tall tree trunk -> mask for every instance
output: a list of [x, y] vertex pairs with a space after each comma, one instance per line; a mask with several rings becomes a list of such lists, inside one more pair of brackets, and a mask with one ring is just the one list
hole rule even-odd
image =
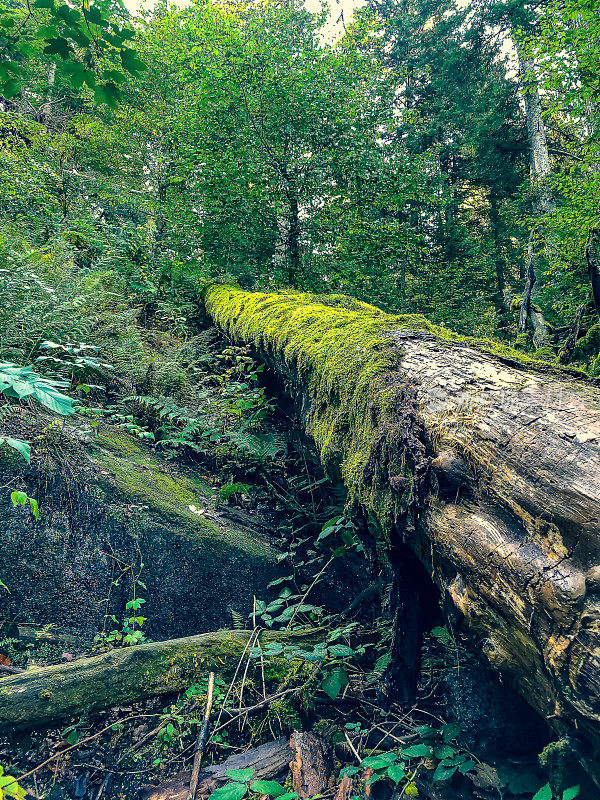
[[496, 283], [495, 304], [499, 314], [504, 315], [510, 306], [510, 294], [507, 288], [505, 278], [505, 260], [502, 251], [500, 232], [500, 218], [498, 206], [498, 198], [492, 190], [490, 198], [490, 208], [489, 217], [492, 230], [494, 245], [494, 262]]
[[289, 278], [289, 258], [288, 245], [289, 241], [288, 226], [288, 217], [283, 209], [278, 209], [276, 217], [276, 239], [273, 260], [273, 264], [276, 278], [279, 279]]
[[[540, 98], [535, 76], [535, 66], [533, 61], [524, 55], [522, 46], [519, 42], [518, 36], [514, 36], [518, 59], [519, 77], [525, 110], [530, 153], [530, 175], [532, 185], [537, 194], [537, 210], [540, 215], [550, 213], [555, 209], [554, 201], [548, 185], [548, 180], [550, 173], [550, 162]], [[534, 331], [533, 338], [536, 348], [543, 346], [549, 339], [547, 326], [541, 310], [533, 307], [542, 287], [542, 279], [538, 250], [534, 234], [530, 239], [528, 247], [527, 268], [525, 277], [526, 281], [518, 331], [525, 332], [527, 320], [531, 321]]]
[[288, 244], [289, 263], [288, 282], [289, 286], [293, 287], [297, 286], [298, 280], [300, 273], [301, 260], [300, 247], [300, 225], [298, 197], [294, 187], [290, 187], [288, 191], [289, 209], [289, 235]]
[[592, 228], [589, 232], [585, 248], [585, 252], [588, 269], [588, 273], [592, 289], [594, 306], [600, 318], [600, 229], [596, 228]]
[[47, 127], [51, 126], [53, 116], [51, 95], [55, 83], [56, 73], [56, 63], [52, 62], [48, 69], [48, 73], [47, 88], [45, 92], [45, 103], [41, 106], [39, 114], [41, 122]]

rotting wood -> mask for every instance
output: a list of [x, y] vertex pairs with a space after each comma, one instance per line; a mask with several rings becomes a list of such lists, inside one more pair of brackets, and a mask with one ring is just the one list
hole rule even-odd
[[[77, 715], [84, 711], [89, 712], [185, 689], [191, 684], [212, 671], [224, 676], [231, 676], [245, 650], [252, 631], [234, 630], [201, 634], [196, 636], [117, 649], [104, 654], [67, 663], [30, 670], [18, 675], [0, 679], [0, 729], [31, 728], [60, 721]], [[304, 646], [319, 640], [320, 632], [312, 630], [293, 632], [265, 632], [260, 641], [267, 642], [275, 639], [285, 644]]]
[[[221, 764], [204, 768], [199, 775], [197, 793], [197, 797], [205, 797], [221, 784], [228, 780], [226, 774], [229, 769], [254, 769], [253, 780], [274, 778], [286, 770], [293, 753], [286, 738], [282, 737], [241, 754], [231, 756]], [[138, 800], [186, 800], [188, 795], [190, 778], [188, 773], [183, 773], [159, 786], [148, 786], [141, 790], [138, 796]]]
[[[344, 354], [344, 327], [381, 319], [382, 336], [395, 340], [398, 367], [385, 380], [371, 381], [372, 392], [367, 414], [378, 414], [378, 384], [389, 394], [392, 380], [412, 387], [411, 402], [416, 399], [419, 423], [412, 431], [426, 447], [430, 462], [443, 452], [465, 463], [464, 476], [454, 492], [438, 493], [439, 481], [431, 481], [413, 532], [400, 530], [454, 606], [453, 614], [473, 644], [494, 669], [509, 678], [533, 707], [561, 734], [583, 742], [589, 771], [597, 777], [600, 751], [600, 390], [597, 383], [515, 353], [489, 354], [468, 341], [456, 341], [426, 324], [422, 319], [409, 320], [387, 316], [364, 305], [353, 316], [352, 305], [320, 304], [317, 299], [305, 298], [295, 306], [286, 298], [279, 307], [273, 296], [215, 289], [206, 308], [214, 308], [216, 321], [234, 340], [252, 344], [271, 369], [278, 373], [295, 401], [306, 430], [319, 440], [324, 407], [335, 409], [341, 395], [333, 386], [328, 404], [318, 389], [324, 359], [323, 340], [332, 351]], [[371, 503], [369, 510], [376, 513], [378, 505], [371, 499], [386, 492], [384, 452], [378, 451], [380, 481], [363, 476], [366, 487], [355, 500]], [[311, 323], [321, 315], [336, 333], [336, 338]], [[360, 428], [360, 420], [353, 417], [344, 430]], [[330, 448], [326, 454], [330, 471], [336, 467]], [[271, 323], [278, 333], [261, 334]], [[265, 297], [265, 304], [257, 309], [255, 297]], [[410, 479], [398, 491], [411, 492]], [[339, 448], [338, 475], [344, 454]], [[405, 452], [412, 449], [412, 441], [406, 441]]]
[[334, 800], [350, 800], [350, 798], [354, 792], [354, 784], [353, 780], [349, 775], [345, 775], [338, 786]]
[[322, 794], [333, 788], [335, 781], [334, 774], [333, 751], [332, 746], [322, 737], [314, 733], [294, 731], [290, 738], [290, 746], [294, 754], [294, 758], [290, 763], [293, 787], [300, 800]]

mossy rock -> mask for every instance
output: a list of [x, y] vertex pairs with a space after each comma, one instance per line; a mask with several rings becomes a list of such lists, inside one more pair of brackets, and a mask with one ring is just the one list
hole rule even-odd
[[[253, 512], [252, 516], [214, 508], [214, 493], [208, 482], [190, 470], [184, 471], [120, 429], [104, 426], [96, 439], [85, 436], [72, 424], [59, 431], [60, 441], [36, 447], [31, 468], [23, 464], [17, 480], [40, 504], [40, 517], [37, 523], [27, 509], [13, 508], [8, 499], [0, 508], [0, 520], [4, 533], [0, 540], [0, 575], [11, 591], [2, 598], [4, 616], [23, 622], [52, 623], [90, 635], [101, 628], [105, 613], [122, 616], [126, 602], [131, 598], [131, 584], [127, 571], [117, 583], [112, 583], [129, 564], [144, 564], [140, 579], [146, 584], [144, 613], [148, 635], [155, 639], [189, 635], [232, 625], [233, 614], [246, 616], [252, 607], [253, 596], [264, 596], [267, 584], [278, 574], [273, 532], [278, 521]], [[13, 462], [0, 465], [0, 477], [15, 477]], [[58, 452], [69, 454], [60, 462]]]

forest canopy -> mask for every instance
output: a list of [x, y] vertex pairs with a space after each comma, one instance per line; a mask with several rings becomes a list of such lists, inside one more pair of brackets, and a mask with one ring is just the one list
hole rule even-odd
[[[321, 32], [330, 10], [311, 15], [300, 3], [193, 3], [184, 7], [159, 5], [135, 19], [118, 3], [72, 4], [38, 0], [27, 7], [6, 5], [1, 19], [3, 48], [1, 256], [12, 277], [33, 266], [77, 282], [109, 272], [128, 292], [159, 296], [196, 277], [265, 289], [286, 286], [315, 291], [348, 293], [392, 311], [420, 312], [461, 332], [495, 336], [597, 370], [590, 276], [598, 283], [595, 244], [585, 252], [586, 239], [598, 222], [597, 11], [592, 0], [537, 4], [511, 0], [454, 5], [450, 0], [370, 1], [328, 43]], [[570, 327], [577, 316], [576, 346], [565, 346]]]

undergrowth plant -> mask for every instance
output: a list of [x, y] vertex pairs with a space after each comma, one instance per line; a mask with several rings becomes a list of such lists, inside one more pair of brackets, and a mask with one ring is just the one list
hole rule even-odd
[[131, 597], [126, 603], [121, 620], [114, 614], [107, 612], [104, 616], [103, 628], [94, 638], [94, 648], [101, 651], [118, 647], [125, 647], [145, 643], [147, 639], [143, 629], [148, 617], [143, 616], [142, 608], [147, 599], [139, 595], [139, 590], [147, 591], [147, 586], [141, 579], [144, 564], [140, 557], [137, 563], [129, 563], [112, 555], [117, 574], [110, 583], [109, 595], [104, 602], [109, 609], [112, 591], [126, 581], [130, 582], [131, 592]]

